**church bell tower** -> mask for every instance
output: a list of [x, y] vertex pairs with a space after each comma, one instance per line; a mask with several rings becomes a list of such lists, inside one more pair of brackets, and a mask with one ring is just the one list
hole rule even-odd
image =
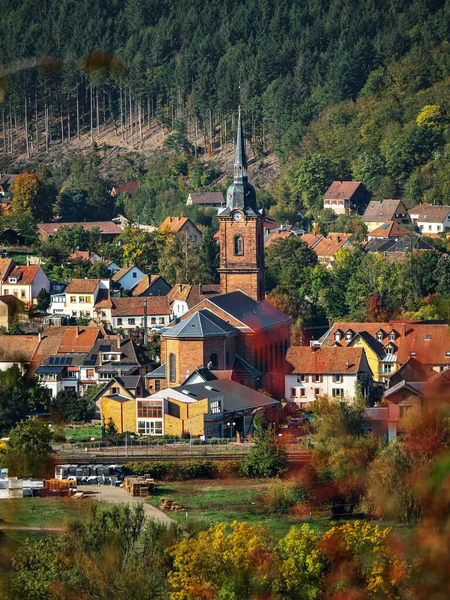
[[264, 256], [263, 213], [258, 211], [256, 204], [256, 195], [254, 187], [248, 182], [247, 163], [240, 110], [239, 112], [235, 159], [234, 168], [234, 179], [228, 190], [226, 206], [218, 215], [220, 226], [220, 285], [222, 294], [240, 290], [257, 301], [263, 300], [265, 296], [264, 271]]

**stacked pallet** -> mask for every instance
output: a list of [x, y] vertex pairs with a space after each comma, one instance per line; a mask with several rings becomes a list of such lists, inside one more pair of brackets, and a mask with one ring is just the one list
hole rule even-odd
[[76, 482], [72, 480], [54, 479], [49, 479], [45, 481], [45, 488], [51, 491], [56, 491], [67, 490], [76, 487]]
[[141, 477], [125, 477], [123, 485], [125, 489], [131, 496], [136, 497], [146, 497], [150, 495], [154, 490], [155, 480], [145, 475]]
[[184, 512], [184, 508], [172, 499], [164, 498], [162, 498], [159, 506], [160, 510], [162, 510], [168, 512]]

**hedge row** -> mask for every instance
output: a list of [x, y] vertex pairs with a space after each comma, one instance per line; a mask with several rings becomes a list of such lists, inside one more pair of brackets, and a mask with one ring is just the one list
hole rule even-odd
[[129, 462], [124, 465], [126, 475], [141, 475], [148, 474], [153, 478], [157, 480], [169, 481], [199, 479], [208, 479], [225, 478], [240, 475], [242, 462], [237, 460], [218, 461], [204, 460], [172, 462], [167, 461], [143, 462]]

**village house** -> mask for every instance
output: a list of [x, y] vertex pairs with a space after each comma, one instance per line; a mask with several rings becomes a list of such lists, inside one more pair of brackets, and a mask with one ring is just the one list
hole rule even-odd
[[321, 234], [315, 233], [309, 233], [301, 235], [301, 240], [305, 243], [307, 244], [308, 248], [313, 249], [318, 245], [318, 243], [325, 237]]
[[102, 242], [111, 242], [123, 232], [118, 225], [111, 221], [96, 221], [94, 222], [62, 222], [40, 223], [38, 225], [38, 235], [41, 241], [46, 241], [62, 227], [71, 227], [75, 225], [82, 227], [86, 232], [97, 228], [100, 232]]
[[28, 373], [31, 362], [40, 342], [39, 337], [34, 335], [17, 335], [13, 336], [7, 335], [0, 335], [0, 371], [4, 371], [12, 367], [17, 367], [22, 374]]
[[342, 248], [352, 247], [351, 241], [353, 234], [335, 233], [329, 233], [326, 237], [322, 237], [317, 244], [312, 245], [311, 249], [317, 254], [320, 263], [327, 266], [327, 268], [332, 268], [335, 262], [335, 256]]
[[97, 253], [88, 251], [83, 251], [75, 250], [68, 258], [69, 261], [80, 262], [88, 262], [90, 263], [95, 262], [102, 261], [101, 257]]
[[390, 379], [410, 358], [414, 358], [429, 375], [441, 372], [450, 364], [450, 328], [446, 323], [429, 321], [392, 321], [388, 323], [335, 323], [332, 327], [320, 340], [321, 346], [354, 347], [363, 347], [374, 379], [388, 387]]
[[404, 204], [401, 200], [386, 199], [380, 202], [374, 201], [370, 201], [362, 217], [362, 219], [366, 224], [369, 233], [384, 224], [384, 223], [393, 221], [406, 226], [410, 221], [408, 212]]
[[323, 205], [324, 209], [331, 209], [334, 213], [338, 215], [351, 213], [362, 214], [371, 197], [362, 182], [356, 181], [334, 181], [325, 193], [323, 199]]
[[116, 272], [120, 270], [120, 266], [114, 261], [105, 261], [105, 266], [111, 276]]
[[173, 318], [179, 318], [185, 314], [195, 306], [205, 299], [211, 297], [213, 297], [220, 294], [220, 285], [212, 284], [208, 285], [200, 284], [196, 285], [182, 284], [175, 284], [168, 294], [168, 298], [172, 313]]
[[369, 241], [375, 239], [393, 239], [396, 241], [403, 237], [410, 237], [415, 234], [398, 223], [393, 221], [388, 221], [377, 228], [369, 232], [367, 238]]
[[56, 396], [61, 390], [72, 390], [79, 394], [80, 392], [80, 366], [85, 359], [86, 355], [85, 353], [74, 352], [65, 354], [53, 355], [42, 361], [35, 371], [35, 374], [39, 380], [49, 391], [52, 397]]
[[188, 195], [186, 205], [194, 205], [199, 206], [203, 208], [212, 208], [219, 209], [224, 206], [224, 200], [222, 192], [193, 192]]
[[151, 296], [134, 298], [130, 297], [116, 298], [111, 298], [112, 308], [111, 307], [112, 327], [115, 330], [121, 329], [125, 333], [131, 333], [144, 328], [145, 324], [144, 322], [146, 316], [148, 332], [157, 326], [163, 327], [169, 324], [171, 315], [171, 311], [167, 296]]
[[301, 407], [305, 408], [311, 402], [324, 395], [334, 398], [339, 398], [352, 401], [358, 393], [367, 398], [372, 379], [372, 374], [363, 347], [333, 347], [321, 346], [316, 342], [309, 346], [291, 346], [287, 352], [286, 359], [293, 371], [285, 376], [285, 397], [288, 401], [297, 403]]
[[16, 266], [14, 261], [10, 261], [10, 267], [7, 268], [1, 283], [1, 294], [6, 296], [11, 295], [21, 300], [24, 304], [26, 310], [30, 310], [33, 304], [36, 304], [39, 292], [43, 289], [50, 292], [50, 281], [40, 266]]
[[365, 251], [369, 253], [376, 252], [384, 253], [388, 257], [395, 253], [402, 256], [400, 258], [408, 256], [413, 252], [429, 250], [433, 250], [432, 246], [423, 240], [422, 236], [414, 232], [408, 232], [409, 236], [400, 237], [382, 238], [375, 237], [370, 239], [364, 247]]
[[101, 303], [109, 298], [109, 293], [110, 279], [86, 279], [75, 279], [71, 280], [64, 293], [64, 308], [60, 299], [63, 294], [58, 294], [52, 297], [51, 311], [66, 314], [74, 318], [85, 318], [92, 319], [97, 317], [108, 322], [111, 318], [109, 305], [102, 306]]
[[160, 275], [144, 275], [132, 290], [132, 295], [136, 297], [161, 296], [167, 296], [172, 288], [168, 282]]
[[172, 217], [168, 216], [163, 222], [158, 229], [158, 231], [173, 234], [180, 234], [184, 236], [186, 240], [193, 244], [200, 244], [202, 240], [202, 233], [194, 224], [191, 220], [185, 217]]
[[3, 198], [9, 198], [11, 193], [11, 189], [14, 181], [19, 174], [0, 174], [0, 196]]
[[419, 228], [424, 236], [432, 234], [436, 235], [450, 230], [450, 206], [442, 206], [423, 203], [409, 211], [410, 218]]
[[114, 287], [118, 287], [124, 290], [129, 290], [133, 289], [144, 276], [143, 271], [134, 265], [129, 265], [122, 267], [118, 272], [114, 273], [111, 279]]
[[132, 197], [136, 192], [139, 188], [139, 181], [120, 181], [113, 185], [111, 192], [111, 196], [116, 197], [120, 194], [124, 194]]

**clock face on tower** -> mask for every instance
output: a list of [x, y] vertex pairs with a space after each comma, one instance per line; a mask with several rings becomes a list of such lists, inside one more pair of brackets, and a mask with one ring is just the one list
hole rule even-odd
[[238, 212], [234, 212], [236, 213], [233, 213], [232, 218], [233, 220], [239, 222], [240, 220], [241, 222], [243, 218], [242, 213]]

